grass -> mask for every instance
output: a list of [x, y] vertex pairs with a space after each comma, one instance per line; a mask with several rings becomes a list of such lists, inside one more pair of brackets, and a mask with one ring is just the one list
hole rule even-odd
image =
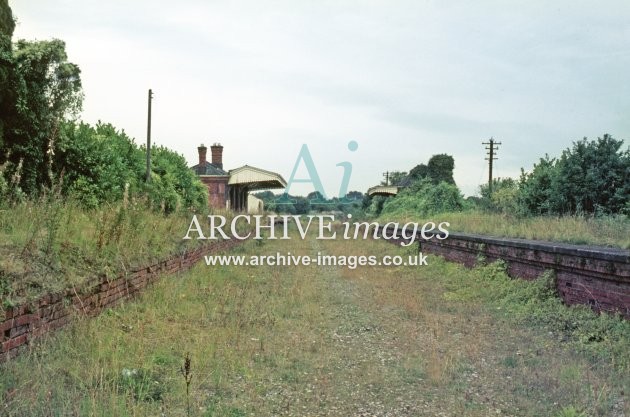
[[[246, 267], [209, 268], [203, 264], [180, 276], [166, 277], [135, 301], [127, 303], [92, 320], [84, 319], [36, 346], [16, 360], [0, 366], [0, 413], [9, 416], [79, 415], [84, 416], [186, 416], [189, 397], [191, 416], [422, 415], [618, 416], [630, 413], [629, 402], [623, 398], [630, 387], [630, 323], [610, 316], [597, 316], [584, 308], [564, 307], [549, 290], [551, 275], [534, 282], [508, 279], [500, 263], [469, 270], [430, 256], [428, 266], [418, 267]], [[411, 252], [380, 241], [298, 240], [251, 242], [235, 250], [241, 254], [311, 254], [402, 255]], [[190, 397], [181, 371], [189, 354]]]
[[111, 205], [92, 211], [87, 211], [70, 202], [49, 194], [36, 201], [28, 201], [9, 207], [0, 207], [0, 309], [20, 304], [46, 293], [61, 291], [81, 284], [100, 275], [115, 276], [129, 268], [153, 262], [184, 249], [183, 237], [190, 223], [191, 215], [183, 211], [167, 215], [147, 209], [143, 202]]
[[531, 239], [570, 243], [609, 246], [630, 249], [630, 218], [621, 215], [617, 216], [590, 217], [582, 216], [552, 216], [520, 217], [472, 210], [470, 211], [442, 213], [431, 216], [401, 215], [391, 217], [384, 215], [379, 218], [380, 222], [394, 221], [403, 222], [423, 222], [428, 221], [441, 222], [445, 221], [450, 223], [449, 231], [473, 233], [495, 236]]

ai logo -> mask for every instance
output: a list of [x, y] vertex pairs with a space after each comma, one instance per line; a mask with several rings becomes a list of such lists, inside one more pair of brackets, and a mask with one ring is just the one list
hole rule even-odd
[[[283, 196], [276, 200], [276, 204], [290, 204], [296, 202], [289, 198], [290, 187], [295, 183], [312, 183], [314, 189], [324, 200], [317, 198], [310, 200], [311, 203], [327, 203], [328, 199], [319, 176], [307, 144], [303, 144], [298, 156]], [[343, 168], [343, 175], [338, 196], [341, 202], [350, 202], [346, 197], [348, 190], [349, 183], [352, 170], [352, 164], [346, 160], [335, 165]], [[308, 178], [296, 178], [296, 174], [302, 162], [303, 162], [308, 174]], [[346, 145], [351, 152], [355, 152], [358, 148], [358, 143], [353, 140]]]

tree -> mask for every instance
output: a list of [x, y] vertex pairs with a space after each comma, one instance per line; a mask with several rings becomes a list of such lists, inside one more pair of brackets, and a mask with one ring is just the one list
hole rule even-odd
[[10, 6], [8, 4], [8, 0], [0, 0], [0, 34], [7, 36], [11, 40], [15, 26], [15, 24]]
[[628, 210], [630, 198], [630, 149], [622, 150], [623, 141], [614, 139], [608, 134], [595, 141], [583, 140], [574, 143], [572, 148], [567, 148], [558, 159], [551, 159], [547, 156], [538, 162], [531, 173], [522, 173], [519, 188], [519, 199], [522, 206], [529, 212], [533, 214], [618, 213]]
[[557, 163], [557, 173], [552, 186], [554, 192], [552, 196], [551, 203], [555, 210], [560, 213], [581, 211], [591, 213], [598, 211], [618, 213], [630, 199], [630, 148], [624, 152], [620, 151], [623, 141], [614, 139], [607, 134], [595, 141], [589, 141], [585, 138], [575, 143], [571, 149], [566, 149], [562, 154]]
[[13, 97], [15, 105], [10, 106], [5, 114], [4, 125], [4, 140], [0, 154], [10, 153], [9, 159], [16, 167], [23, 161], [20, 186], [28, 193], [36, 193], [42, 185], [49, 184], [52, 179], [52, 164], [54, 152], [58, 149], [60, 123], [68, 116], [77, 114], [81, 108], [82, 94], [79, 67], [67, 61], [64, 41], [55, 39], [50, 41], [30, 41], [21, 40], [16, 43], [12, 56], [14, 71], [9, 93]]
[[388, 173], [387, 181], [388, 183], [386, 184], [385, 180], [382, 181], [381, 185], [397, 185], [407, 176], [407, 173], [402, 171], [393, 171]]
[[[4, 127], [6, 123], [5, 119], [15, 101], [11, 99], [11, 86], [15, 73], [15, 67], [12, 52], [11, 41], [15, 25], [11, 10], [8, 4], [8, 0], [0, 0], [0, 152], [3, 148]], [[0, 154], [0, 164], [3, 158]]]
[[411, 215], [424, 216], [443, 213], [461, 211], [466, 206], [462, 195], [457, 186], [443, 181], [437, 184], [433, 183], [432, 179], [426, 178], [415, 182], [411, 187], [404, 189], [394, 197], [387, 199], [382, 206], [382, 214], [393, 217]]
[[454, 163], [454, 159], [452, 156], [445, 154], [438, 154], [432, 156], [429, 160], [427, 166], [428, 177], [436, 184], [443, 182], [450, 184], [456, 184], [453, 177]]
[[364, 196], [362, 192], [358, 191], [351, 191], [347, 193], [346, 198], [349, 200], [361, 201], [362, 200]]
[[428, 166], [422, 163], [420, 164], [419, 164], [415, 167], [409, 172], [409, 177], [414, 181], [419, 179], [429, 177]]
[[519, 186], [519, 200], [521, 205], [527, 213], [538, 215], [553, 213], [554, 211], [550, 204], [552, 192], [552, 184], [556, 175], [555, 164], [555, 159], [551, 159], [545, 154], [545, 158], [541, 158], [538, 164], [535, 164], [531, 173], [526, 173], [522, 168]]
[[426, 165], [422, 163], [415, 166], [409, 173], [410, 174], [399, 183], [404, 186], [409, 186], [418, 180], [429, 179], [435, 184], [439, 184], [441, 182], [445, 182], [451, 184], [455, 184], [453, 176], [454, 164], [454, 160], [452, 156], [445, 154], [438, 154], [432, 156]]

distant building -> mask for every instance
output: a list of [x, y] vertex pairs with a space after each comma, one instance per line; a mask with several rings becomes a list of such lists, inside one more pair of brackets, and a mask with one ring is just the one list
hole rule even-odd
[[246, 165], [226, 172], [223, 168], [223, 145], [216, 143], [211, 146], [211, 162], [207, 162], [207, 148], [202, 144], [198, 147], [199, 163], [191, 167], [208, 189], [208, 201], [210, 206], [216, 209], [228, 209], [238, 212], [259, 213], [264, 210], [263, 202], [249, 193], [255, 191], [286, 188], [287, 183], [280, 174]]

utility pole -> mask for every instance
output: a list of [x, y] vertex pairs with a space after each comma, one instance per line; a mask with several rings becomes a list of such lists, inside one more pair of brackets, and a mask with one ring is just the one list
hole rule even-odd
[[385, 186], [389, 186], [389, 173], [387, 170], [383, 175], [385, 178], [386, 182]]
[[150, 182], [151, 176], [151, 159], [150, 155], [151, 147], [151, 108], [153, 93], [150, 88], [148, 91], [148, 110], [147, 133], [147, 138], [146, 161], [146, 183]]
[[489, 193], [492, 194], [493, 176], [493, 161], [499, 159], [495, 156], [495, 152], [498, 151], [498, 145], [501, 145], [501, 142], [496, 142], [492, 137], [488, 142], [482, 142], [483, 145], [488, 145], [484, 148], [489, 152], [487, 153], [488, 157], [484, 159], [489, 161], [489, 178], [488, 183]]

